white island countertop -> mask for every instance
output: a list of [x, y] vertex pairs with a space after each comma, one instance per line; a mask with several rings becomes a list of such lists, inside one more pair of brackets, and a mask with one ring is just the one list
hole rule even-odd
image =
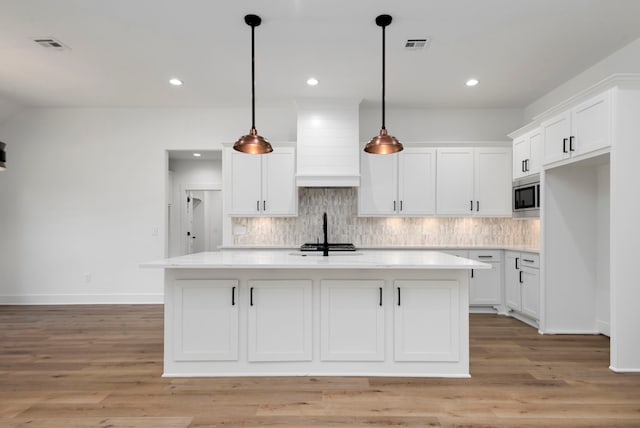
[[451, 255], [436, 251], [396, 250], [377, 250], [373, 251], [361, 250], [353, 252], [331, 252], [329, 256], [322, 256], [322, 252], [306, 252], [286, 250], [223, 250], [215, 252], [204, 252], [143, 263], [140, 267], [174, 269], [227, 269], [231, 268], [254, 269], [470, 269], [490, 269], [491, 265], [477, 261]]

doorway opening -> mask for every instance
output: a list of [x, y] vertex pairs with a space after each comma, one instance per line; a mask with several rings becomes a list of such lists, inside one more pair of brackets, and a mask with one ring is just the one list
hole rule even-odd
[[[205, 251], [217, 251], [222, 243], [223, 220], [222, 215], [222, 160], [221, 151], [167, 150], [167, 224], [166, 257], [173, 257]], [[194, 153], [200, 154], [195, 158]]]

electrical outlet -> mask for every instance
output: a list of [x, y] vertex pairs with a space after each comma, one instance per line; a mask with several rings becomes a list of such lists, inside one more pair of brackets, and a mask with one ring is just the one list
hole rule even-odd
[[91, 282], [92, 277], [90, 272], [87, 272], [83, 275], [85, 283], [87, 283], [87, 284]]
[[159, 234], [159, 228], [157, 227], [152, 227], [152, 231], [151, 232], [152, 236], [158, 236]]

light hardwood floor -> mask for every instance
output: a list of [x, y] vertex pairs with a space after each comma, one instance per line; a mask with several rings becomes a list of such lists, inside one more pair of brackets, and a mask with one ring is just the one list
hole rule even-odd
[[471, 315], [471, 379], [437, 379], [354, 377], [224, 378], [162, 378], [162, 305], [92, 305], [88, 306], [0, 306], [0, 427], [74, 428], [89, 427], [323, 427], [640, 427], [640, 374], [615, 374], [609, 370], [609, 340], [602, 336], [541, 336], [534, 329], [510, 318], [488, 315]]

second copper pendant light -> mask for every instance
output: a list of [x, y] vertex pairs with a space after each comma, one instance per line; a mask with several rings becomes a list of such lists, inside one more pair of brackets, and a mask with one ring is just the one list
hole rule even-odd
[[379, 134], [371, 139], [367, 144], [364, 149], [365, 152], [373, 154], [392, 154], [403, 150], [402, 144], [394, 137], [388, 134], [385, 125], [385, 49], [385, 29], [392, 21], [392, 16], [384, 14], [376, 17], [375, 23], [382, 28], [382, 125]]

